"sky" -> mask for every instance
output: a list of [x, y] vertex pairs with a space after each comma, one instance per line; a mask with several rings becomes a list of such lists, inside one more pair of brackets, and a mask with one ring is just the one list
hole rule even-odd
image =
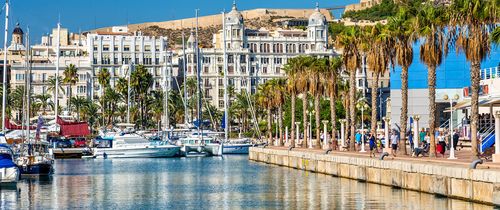
[[[49, 32], [56, 26], [59, 16], [60, 18], [62, 27], [69, 28], [70, 32], [84, 31], [96, 28], [118, 25], [123, 25], [130, 23], [155, 22], [193, 17], [196, 9], [200, 9], [200, 16], [215, 14], [219, 13], [223, 10], [230, 11], [233, 0], [116, 0], [10, 0], [10, 14], [9, 35], [17, 21], [25, 31], [27, 25], [30, 29], [31, 39], [32, 43], [39, 43], [42, 35]], [[321, 7], [330, 7], [360, 2], [358, 0], [237, 0], [238, 10], [246, 10], [258, 8], [314, 8], [317, 1]], [[0, 17], [5, 18], [5, 10], [2, 9]], [[4, 23], [3, 19], [0, 23], [3, 31]], [[1, 33], [0, 38], [3, 41], [3, 33]]]

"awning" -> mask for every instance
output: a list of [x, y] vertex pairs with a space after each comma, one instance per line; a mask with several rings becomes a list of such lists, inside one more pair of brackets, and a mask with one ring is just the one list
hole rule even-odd
[[[482, 107], [489, 107], [491, 104], [496, 105], [494, 104], [499, 104], [500, 106], [500, 97], [497, 97], [493, 98], [487, 98], [479, 99], [479, 106]], [[468, 108], [471, 106], [471, 102], [470, 99], [468, 99], [461, 102], [459, 102], [453, 107], [455, 110], [459, 109], [463, 109]]]
[[87, 122], [69, 122], [65, 121], [60, 118], [57, 119], [57, 124], [61, 125], [60, 126], [60, 135], [64, 136], [79, 137], [90, 135], [90, 133], [89, 126]]
[[466, 100], [459, 102], [453, 107], [455, 110], [467, 108], [471, 106], [471, 101], [469, 100]]
[[[23, 126], [18, 125], [11, 123], [9, 118], [5, 118], [5, 123], [4, 121], [6, 129], [11, 130], [22, 130], [23, 128]], [[35, 130], [37, 128], [34, 126], [29, 126], [30, 131], [31, 130]], [[25, 127], [24, 129], [26, 129]]]

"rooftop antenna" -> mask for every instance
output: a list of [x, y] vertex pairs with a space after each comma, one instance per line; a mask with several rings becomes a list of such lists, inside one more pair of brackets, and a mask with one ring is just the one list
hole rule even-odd
[[7, 41], [8, 37], [9, 11], [9, 4], [8, 0], [6, 0], [5, 7], [6, 11], [5, 18], [5, 22], [4, 43], [4, 50], [3, 71], [3, 82], [2, 107], [2, 131], [5, 132], [5, 121], [6, 117], [5, 114], [6, 106], [7, 84], [6, 86], [7, 80]]

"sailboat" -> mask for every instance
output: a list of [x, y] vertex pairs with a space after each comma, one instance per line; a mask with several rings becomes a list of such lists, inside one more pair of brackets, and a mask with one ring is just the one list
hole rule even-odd
[[[24, 140], [22, 144], [21, 144], [19, 156], [15, 161], [20, 170], [21, 176], [48, 176], [52, 174], [54, 170], [53, 167], [54, 160], [52, 156], [49, 152], [50, 143], [46, 141], [42, 141], [40, 138], [40, 131], [43, 124], [43, 120], [41, 115], [38, 117], [36, 131], [34, 139], [31, 137], [30, 130], [33, 128], [30, 125], [30, 115], [29, 111], [30, 105], [31, 81], [31, 57], [29, 37], [29, 28], [26, 38], [26, 61], [25, 84], [26, 90], [25, 94], [26, 99], [24, 119], [24, 123], [23, 129], [25, 129]], [[59, 44], [59, 34], [58, 36], [58, 46]], [[58, 31], [60, 28], [58, 23], [58, 25]]]
[[226, 22], [226, 16], [224, 12], [222, 13], [223, 23], [223, 54], [224, 60], [223, 58], [224, 64], [224, 84], [227, 88], [224, 88], [224, 115], [222, 124], [224, 129], [224, 140], [222, 144], [222, 154], [249, 154], [249, 148], [255, 146], [250, 139], [241, 139], [229, 140], [229, 126], [228, 103], [228, 81], [227, 74], [228, 76], [227, 68], [228, 70], [227, 60], [226, 28], [225, 20]]

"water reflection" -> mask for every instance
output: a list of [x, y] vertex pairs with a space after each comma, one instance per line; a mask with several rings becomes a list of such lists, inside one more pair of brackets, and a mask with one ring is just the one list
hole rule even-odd
[[193, 209], [350, 209], [474, 209], [478, 208], [493, 209], [493, 207], [451, 199], [437, 197], [433, 195], [398, 189], [374, 184], [366, 183], [248, 161], [246, 156], [230, 156], [223, 158], [137, 159], [94, 160], [57, 160], [55, 166], [56, 174], [50, 179], [24, 179], [13, 189], [0, 189], [0, 207], [8, 209], [70, 209], [74, 208], [97, 209], [110, 209], [114, 208], [127, 209], [178, 209], [182, 208]]

